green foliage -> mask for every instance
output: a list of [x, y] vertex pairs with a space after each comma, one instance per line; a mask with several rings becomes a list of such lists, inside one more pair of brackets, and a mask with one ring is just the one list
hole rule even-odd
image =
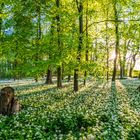
[[140, 97], [138, 91], [135, 90], [140, 83], [140, 81], [136, 80], [122, 80], [115, 83], [103, 83], [102, 81], [90, 82], [87, 87], [81, 87], [79, 92], [73, 93], [71, 86], [66, 83], [65, 88], [61, 89], [57, 89], [54, 85], [49, 86], [43, 85], [40, 81], [37, 85], [30, 80], [26, 80], [8, 84], [15, 87], [16, 93], [22, 105], [22, 110], [18, 113], [14, 115], [9, 117], [0, 115], [0, 137], [3, 139], [68, 139], [88, 139], [86, 140], [95, 139], [99, 140], [101, 139], [105, 140], [112, 139], [139, 139], [140, 121], [139, 113], [140, 109]]
[[[92, 0], [86, 1], [82, 1], [83, 7], [83, 33], [82, 38], [83, 42], [82, 47], [80, 51], [81, 57], [80, 64], [77, 60], [79, 41], [79, 25], [78, 20], [79, 16], [76, 3], [71, 0], [67, 1], [60, 0], [60, 8], [58, 9], [56, 5], [55, 1], [50, 0], [46, 2], [44, 1], [36, 1], [30, 0], [26, 1], [11, 1], [7, 0], [5, 1], [1, 1], [0, 16], [0, 22], [1, 20], [0, 28], [1, 40], [2, 40], [0, 48], [1, 60], [6, 59], [5, 61], [8, 61], [6, 73], [11, 73], [11, 76], [15, 75], [19, 73], [25, 73], [22, 75], [29, 76], [42, 75], [43, 71], [45, 74], [47, 70], [51, 65], [53, 72], [63, 63], [65, 64], [66, 74], [71, 73], [77, 66], [82, 72], [87, 71], [95, 76], [105, 76], [107, 71], [112, 72], [112, 66], [113, 60], [109, 61], [109, 68], [106, 67], [107, 55], [110, 57], [111, 54], [114, 49], [115, 43], [114, 44], [115, 37], [114, 30], [115, 32], [114, 24], [115, 26], [113, 6], [115, 1], [107, 0], [109, 1], [103, 0], [93, 2]], [[118, 62], [120, 62], [125, 65], [126, 62], [130, 65], [131, 60], [127, 61], [125, 57], [129, 49], [133, 54], [138, 54], [139, 48], [139, 22], [137, 21], [138, 15], [137, 16], [138, 5], [138, 1], [134, 2], [130, 0], [129, 3], [125, 1], [117, 1], [118, 18], [123, 21], [118, 22], [119, 26], [119, 30], [120, 44], [119, 51], [120, 57]], [[57, 23], [56, 17], [59, 12], [60, 19], [60, 26], [59, 37], [58, 36]], [[88, 52], [89, 62], [86, 62], [85, 57], [86, 50]], [[58, 48], [58, 38], [59, 38], [60, 42], [60, 48]], [[8, 67], [10, 62], [11, 67]], [[125, 21], [128, 19], [131, 21]], [[15, 61], [17, 63], [15, 66]]]

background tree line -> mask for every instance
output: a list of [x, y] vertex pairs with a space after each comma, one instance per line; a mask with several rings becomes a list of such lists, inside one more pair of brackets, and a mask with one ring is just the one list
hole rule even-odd
[[133, 70], [137, 59], [140, 58], [140, 13], [139, 0], [72, 0], [51, 0], [47, 1], [43, 0], [12, 0], [14, 1], [6, 0], [1, 0], [0, 5], [0, 72], [0, 77], [3, 78], [8, 78], [7, 77], [16, 79], [26, 77], [33, 77], [37, 82], [39, 78], [46, 75], [46, 84], [52, 84], [52, 76], [57, 76], [57, 87], [62, 88], [62, 81], [66, 75], [69, 82], [71, 77], [73, 77], [74, 85], [74, 91], [78, 91], [79, 78], [83, 78], [83, 84], [86, 85], [87, 78], [90, 74], [93, 77], [100, 77], [108, 80], [111, 76], [113, 81], [115, 81], [117, 75], [121, 78], [128, 76], [132, 77]]

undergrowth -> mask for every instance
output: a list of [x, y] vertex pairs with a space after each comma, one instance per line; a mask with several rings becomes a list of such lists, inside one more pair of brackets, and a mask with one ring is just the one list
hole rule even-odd
[[11, 140], [9, 139], [18, 140], [44, 140], [48, 139], [52, 140], [59, 139], [76, 139], [93, 140], [91, 139], [100, 140], [140, 140], [140, 93], [135, 89], [140, 84], [139, 80], [124, 79], [126, 80], [118, 80], [114, 83], [106, 83], [97, 81], [88, 83], [86, 87], [81, 87], [79, 92], [75, 93], [73, 92], [71, 83], [69, 86], [67, 83], [63, 89], [58, 89], [53, 85], [45, 85], [42, 83], [34, 84], [36, 83], [24, 81], [20, 83], [16, 83], [8, 84], [15, 88], [17, 95], [22, 105], [22, 109], [20, 112], [9, 117], [0, 115], [0, 140]]

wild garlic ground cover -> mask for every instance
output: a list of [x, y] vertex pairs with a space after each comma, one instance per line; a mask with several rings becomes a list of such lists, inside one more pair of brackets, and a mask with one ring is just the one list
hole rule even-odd
[[[75, 94], [72, 90], [72, 85], [68, 85], [66, 82], [63, 89], [58, 89], [53, 85], [44, 85], [43, 82], [35, 83], [31, 80], [27, 81], [23, 81], [12, 83], [10, 82], [4, 84], [6, 85], [10, 85], [15, 88], [18, 97], [22, 105], [22, 109], [19, 113], [9, 117], [4, 116], [0, 115], [0, 140], [46, 140], [65, 139], [72, 140], [74, 139], [89, 140], [140, 140], [140, 93], [136, 89], [137, 86], [140, 85], [140, 80], [132, 79], [128, 79], [126, 80], [117, 80], [116, 83], [107, 83], [100, 81], [93, 81], [89, 83], [86, 87], [81, 86], [80, 91]], [[1, 88], [4, 86], [1, 82], [0, 84]]]

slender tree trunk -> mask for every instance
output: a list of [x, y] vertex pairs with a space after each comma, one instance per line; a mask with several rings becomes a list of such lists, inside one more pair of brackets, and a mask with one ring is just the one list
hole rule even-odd
[[[17, 61], [15, 59], [13, 65], [13, 70], [16, 70], [17, 66]], [[17, 74], [15, 72], [13, 76], [14, 82], [17, 78]]]
[[129, 39], [125, 47], [126, 52], [125, 50], [124, 61], [124, 74], [125, 76], [129, 76], [128, 71], [129, 71], [129, 67], [130, 57], [126, 62], [126, 57], [128, 48], [131, 41], [131, 39]]
[[[54, 19], [55, 21], [54, 17], [52, 20], [50, 32], [50, 38], [51, 36], [49, 44], [50, 44], [50, 45], [48, 55], [49, 56], [48, 59], [52, 59], [52, 55], [50, 50], [52, 49], [50, 47], [53, 47], [54, 39], [53, 40], [54, 32], [53, 33], [54, 25]], [[53, 84], [52, 78], [52, 74], [51, 65], [48, 66], [48, 67], [46, 79], [45, 84]]]
[[71, 75], [69, 73], [68, 77], [68, 81], [69, 83], [71, 79]]
[[86, 85], [86, 83], [87, 71], [85, 71], [84, 74], [84, 85]]
[[129, 72], [129, 77], [132, 77], [133, 68], [131, 66]]
[[114, 59], [114, 66], [113, 70], [112, 81], [115, 81], [116, 77], [117, 69], [117, 60], [118, 56], [119, 42], [119, 30], [118, 17], [117, 7], [117, 3], [116, 0], [115, 1], [114, 7], [115, 17], [115, 22], [116, 20], [115, 25], [115, 30], [116, 40], [115, 51], [115, 55], [116, 57]]
[[124, 78], [123, 77], [123, 70], [122, 66], [123, 68], [123, 63], [120, 50], [119, 51], [119, 57], [120, 69], [120, 79]]
[[[15, 53], [15, 56], [13, 64], [13, 70], [14, 72], [13, 77], [14, 81], [18, 78], [17, 74], [18, 76], [17, 71], [18, 63], [17, 59], [18, 55], [18, 51]], [[15, 50], [18, 50], [18, 46], [18, 42], [16, 42]]]
[[132, 77], [133, 70], [135, 66], [136, 61], [136, 57], [137, 53], [135, 53], [132, 57], [130, 65], [129, 76], [130, 77]]
[[123, 60], [122, 69], [123, 77], [127, 76], [126, 75], [126, 67], [125, 69], [126, 65], [126, 61], [127, 49], [129, 48], [127, 48], [130, 42], [130, 39], [127, 44], [127, 41], [125, 41], [123, 55]]
[[58, 88], [62, 88], [62, 72], [61, 67], [58, 67], [57, 70], [57, 79], [58, 77], [57, 82], [57, 86]]
[[[0, 16], [0, 43], [2, 40], [2, 16]], [[3, 11], [4, 3], [1, 3], [0, 8], [0, 15], [2, 15]]]
[[[77, 56], [77, 61], [81, 62], [80, 61], [81, 57], [81, 50], [83, 42], [83, 5], [81, 0], [80, 1], [79, 3], [77, 0], [76, 1], [79, 14], [79, 44]], [[74, 91], [77, 92], [78, 90], [78, 68], [75, 68], [74, 73]]]
[[64, 63], [62, 63], [62, 80], [64, 80]]
[[2, 40], [2, 18], [0, 16], [0, 43]]
[[[98, 58], [98, 37], [96, 35], [95, 40], [95, 42], [94, 55], [93, 57], [95, 62], [97, 62]], [[98, 27], [97, 23], [95, 27], [95, 32], [99, 32], [97, 30], [97, 25]]]
[[45, 84], [52, 84], [53, 83], [52, 80], [52, 72], [50, 68], [48, 68], [46, 80]]
[[[107, 81], [109, 80], [109, 49], [107, 44], [107, 60], [106, 59], [107, 73], [106, 74]], [[108, 43], [107, 43], [108, 44]]]
[[[107, 82], [109, 79], [109, 53], [108, 40], [109, 39], [108, 36], [108, 22], [106, 21], [105, 25], [106, 27], [106, 54], [107, 52], [106, 63], [107, 70], [106, 74]], [[108, 9], [109, 11], [108, 6], [106, 10], [107, 14], [106, 12], [107, 16], [107, 20], [108, 20]]]
[[127, 52], [126, 52], [123, 57], [123, 64], [122, 68], [123, 72], [123, 77], [127, 76], [126, 75], [126, 67], [125, 69], [126, 65], [126, 56]]
[[[87, 5], [86, 9], [87, 7], [86, 12], [86, 52], [85, 56], [87, 63], [89, 59], [89, 49], [88, 51], [89, 47], [89, 46], [88, 42], [89, 44], [88, 39], [88, 0], [87, 1]], [[86, 85], [87, 71], [85, 71], [84, 76], [84, 85]]]
[[[3, 20], [2, 22], [2, 16], [0, 16], [0, 45], [2, 42], [2, 38], [3, 40], [2, 35], [2, 24]], [[2, 15], [2, 11], [4, 4], [3, 2], [0, 6], [0, 15]], [[0, 67], [0, 70], [2, 74], [3, 72], [2, 67]], [[3, 76], [0, 77], [1, 79], [2, 77]]]
[[[0, 43], [2, 40], [2, 17], [0, 17]], [[0, 16], [2, 13], [2, 4], [0, 10]]]
[[123, 54], [123, 60], [120, 65], [120, 78], [124, 78], [126, 76], [125, 71], [125, 65], [126, 61], [125, 63], [126, 59], [126, 54]]
[[124, 73], [123, 68], [121, 65], [120, 70], [120, 79], [123, 79], [124, 75], [123, 71]]
[[[56, 5], [58, 9], [58, 12], [56, 17], [57, 23], [57, 41], [59, 53], [61, 54], [61, 48], [60, 44], [61, 46], [60, 39], [60, 16], [59, 12], [60, 6], [60, 0], [56, 0]], [[62, 88], [62, 69], [60, 65], [57, 69], [57, 86], [58, 88]]]
[[123, 61], [121, 62], [120, 63], [120, 78], [123, 79], [125, 75], [125, 64], [124, 63], [126, 62]]
[[78, 69], [75, 69], [74, 72], [74, 90], [75, 92], [78, 91]]
[[[35, 61], [37, 62], [39, 59], [39, 40], [40, 42], [42, 32], [41, 31], [41, 8], [40, 4], [42, 3], [38, 3], [37, 8], [36, 6], [37, 10], [36, 9], [37, 13], [37, 17], [38, 15], [37, 19], [38, 17], [37, 22], [37, 44], [36, 42], [37, 49], [37, 53], [35, 55]], [[38, 82], [39, 75], [37, 74], [39, 73], [36, 73], [35, 78], [35, 82]]]
[[127, 51], [126, 43], [125, 42], [125, 47], [122, 49], [124, 49], [122, 54], [123, 56], [121, 58], [121, 52], [119, 52], [119, 56], [120, 66], [120, 79], [124, 78], [125, 74], [125, 64]]
[[[36, 83], [37, 81], [38, 83], [38, 77], [39, 79], [38, 73], [35, 73], [34, 79]], [[35, 61], [37, 62], [39, 59], [39, 54], [37, 52], [35, 55]]]

